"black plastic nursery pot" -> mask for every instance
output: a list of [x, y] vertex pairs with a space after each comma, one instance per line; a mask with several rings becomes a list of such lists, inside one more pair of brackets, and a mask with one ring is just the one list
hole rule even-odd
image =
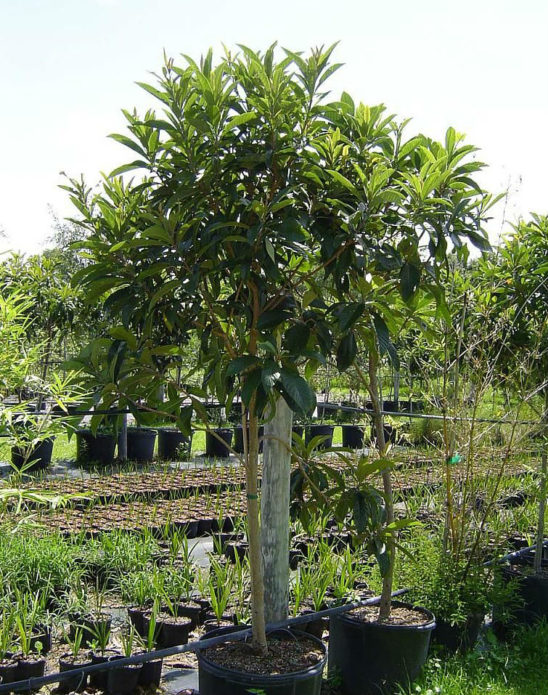
[[[392, 443], [396, 443], [397, 436], [396, 429], [392, 425], [384, 424], [383, 428], [385, 441]], [[376, 429], [374, 423], [371, 427], [371, 438], [376, 441]]]
[[[107, 687], [108, 677], [108, 671], [98, 671], [89, 675], [89, 682], [92, 687], [105, 691]], [[121, 655], [116, 650], [108, 649], [101, 653], [91, 652], [91, 661], [93, 665], [106, 663], [108, 661], [112, 658]]]
[[[249, 695], [249, 691], [256, 690], [267, 695], [321, 695], [322, 676], [327, 658], [325, 645], [319, 640], [310, 635], [294, 631], [290, 636], [286, 630], [280, 632], [280, 636], [292, 639], [301, 636], [314, 641], [322, 648], [324, 656], [319, 662], [303, 670], [292, 673], [276, 675], [263, 675], [247, 673], [222, 667], [207, 659], [203, 651], [198, 651], [199, 677], [199, 689], [200, 695]], [[211, 631], [206, 634], [208, 638], [241, 629], [237, 627], [229, 627]]]
[[[80, 673], [72, 677], [59, 682], [59, 691], [64, 693], [73, 692], [82, 692], [86, 687], [88, 679], [87, 674]], [[91, 658], [75, 659], [69, 654], [63, 654], [59, 660], [59, 671], [64, 672], [88, 666], [92, 664]]]
[[417, 677], [426, 661], [432, 632], [436, 625], [434, 615], [425, 609], [394, 601], [392, 606], [403, 606], [417, 610], [424, 614], [425, 622], [419, 625], [399, 625], [383, 623], [369, 623], [353, 617], [351, 613], [341, 614], [331, 617], [329, 632], [329, 674], [336, 674], [340, 678], [342, 695], [376, 695], [393, 692], [397, 685], [407, 683]]
[[[218, 428], [213, 430], [217, 437], [210, 431], [206, 431], [206, 456], [213, 458], [228, 458], [230, 455], [229, 447], [232, 442], [233, 430], [229, 428]], [[217, 438], [219, 437], [221, 441]]]
[[292, 427], [292, 433], [297, 435], [298, 437], [302, 438], [304, 433], [304, 426], [296, 425]]
[[[234, 449], [236, 453], [243, 454], [244, 452], [243, 429], [241, 425], [234, 428]], [[262, 437], [264, 437], [264, 426], [260, 426], [259, 429], [259, 453], [263, 453], [263, 441]]]
[[364, 428], [356, 425], [348, 424], [341, 425], [342, 433], [342, 443], [343, 447], [354, 449], [361, 449], [364, 445]]
[[46, 664], [46, 659], [42, 658], [33, 658], [30, 656], [23, 658], [19, 658], [17, 662], [17, 668], [15, 674], [15, 681], [26, 680], [43, 676], [45, 672]]
[[16, 681], [16, 676], [18, 668], [18, 663], [13, 659], [7, 655], [0, 662], [0, 677], [2, 683], [10, 683]]
[[85, 429], [78, 429], [76, 433], [77, 462], [82, 464], [91, 463], [96, 463], [102, 465], [111, 465], [114, 461], [115, 450], [117, 441], [115, 435], [111, 433], [97, 433], [94, 435], [91, 430]]
[[175, 461], [185, 460], [189, 456], [191, 445], [191, 437], [185, 435], [179, 430], [175, 428], [158, 428], [158, 458], [162, 460]]
[[327, 437], [316, 447], [319, 449], [323, 449], [331, 447], [332, 443], [334, 427], [333, 425], [317, 424], [306, 426], [305, 442], [307, 446], [313, 438], [319, 436]]
[[[106, 690], [109, 695], [128, 695], [136, 690], [139, 683], [139, 679], [142, 668], [142, 664], [129, 664], [115, 668], [109, 669], [107, 673]], [[109, 661], [115, 661], [125, 657], [117, 655], [110, 658]]]
[[139, 675], [138, 684], [144, 687], [148, 687], [153, 685], [157, 687], [159, 686], [161, 680], [162, 672], [163, 660], [160, 659], [143, 663]]
[[475, 645], [478, 639], [479, 633], [485, 616], [478, 614], [469, 615], [465, 622], [457, 624], [453, 624], [440, 618], [436, 618], [436, 626], [432, 633], [432, 642], [443, 647], [446, 651], [453, 652], [459, 651], [464, 652], [471, 650]]
[[25, 464], [25, 460], [30, 464], [28, 468], [26, 468], [26, 472], [31, 472], [45, 469], [51, 464], [54, 441], [54, 437], [50, 437], [36, 445], [29, 454], [27, 458], [25, 458], [26, 450], [14, 446], [11, 451], [11, 461], [13, 466], [18, 469], [22, 468]]
[[127, 458], [132, 461], [143, 463], [152, 461], [154, 457], [154, 450], [157, 434], [156, 430], [150, 428], [132, 427], [127, 429]]
[[[515, 581], [517, 586], [516, 597], [518, 606], [511, 611], [510, 623], [531, 626], [544, 618], [548, 620], [548, 568], [543, 568], [540, 574], [534, 574], [531, 566], [522, 570], [515, 567], [504, 567], [502, 575], [505, 581]], [[494, 609], [494, 621], [497, 622], [497, 610]]]

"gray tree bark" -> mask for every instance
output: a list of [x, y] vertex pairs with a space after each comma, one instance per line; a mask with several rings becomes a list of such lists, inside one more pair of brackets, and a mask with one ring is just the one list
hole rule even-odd
[[290, 453], [292, 426], [292, 412], [283, 398], [279, 397], [276, 404], [276, 411], [271, 421], [265, 424], [265, 430], [262, 483], [261, 488], [261, 548], [265, 594], [265, 618], [267, 623], [286, 619], [288, 613], [289, 591], [289, 543], [290, 521], [289, 515], [290, 497]]

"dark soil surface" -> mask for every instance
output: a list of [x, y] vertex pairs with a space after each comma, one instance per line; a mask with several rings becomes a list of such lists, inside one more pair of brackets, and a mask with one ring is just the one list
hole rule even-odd
[[323, 651], [315, 641], [300, 637], [296, 639], [286, 639], [268, 638], [268, 652], [265, 656], [258, 655], [253, 652], [250, 644], [238, 642], [221, 644], [204, 651], [206, 659], [225, 668], [242, 672], [265, 675], [277, 675], [301, 671], [318, 663], [324, 656]]
[[[409, 608], [405, 606], [392, 606], [391, 614], [388, 620], [383, 621], [384, 624], [393, 625], [422, 625], [431, 621], [424, 612], [420, 610]], [[378, 606], [366, 606], [355, 609], [348, 613], [349, 617], [365, 622], [372, 623], [378, 623]]]

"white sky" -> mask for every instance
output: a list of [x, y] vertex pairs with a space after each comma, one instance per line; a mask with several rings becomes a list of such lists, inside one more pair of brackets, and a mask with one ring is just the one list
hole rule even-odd
[[[0, 153], [0, 226], [9, 238], [0, 247], [36, 252], [51, 232], [50, 205], [60, 218], [74, 213], [65, 193], [58, 188], [62, 169], [72, 176], [84, 173], [89, 183], [97, 182], [99, 175], [130, 159], [131, 152], [105, 136], [124, 129], [120, 108], [158, 106], [134, 82], [152, 80], [150, 72], [161, 70], [163, 50], [175, 58], [182, 52], [197, 58], [211, 46], [220, 52], [222, 42], [232, 48], [239, 42], [263, 50], [274, 40], [295, 51], [340, 40], [334, 59], [345, 64], [329, 83], [335, 97], [345, 88], [356, 100], [371, 104], [382, 102], [400, 118], [414, 117], [408, 132], [421, 131], [440, 140], [449, 124], [467, 135], [467, 141], [482, 148], [480, 158], [491, 166], [481, 183], [494, 192], [511, 188], [505, 216], [511, 222], [531, 211], [547, 214], [548, 168], [548, 1], [542, 0], [299, 0], [268, 2], [259, 0], [0, 0]], [[505, 207], [502, 202], [490, 231], [494, 238], [499, 233]]]

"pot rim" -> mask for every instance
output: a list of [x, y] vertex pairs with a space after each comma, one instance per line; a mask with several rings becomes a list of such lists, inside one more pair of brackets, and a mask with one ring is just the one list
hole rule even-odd
[[436, 626], [436, 619], [433, 613], [429, 610], [421, 606], [416, 606], [406, 602], [392, 601], [392, 606], [398, 606], [408, 608], [424, 614], [428, 620], [424, 623], [412, 625], [403, 624], [395, 624], [372, 622], [366, 622], [352, 616], [349, 612], [340, 614], [335, 617], [355, 625], [361, 625], [378, 629], [401, 631], [428, 631], [433, 630]]
[[[323, 650], [323, 656], [317, 663], [300, 670], [281, 674], [264, 674], [250, 673], [221, 666], [210, 660], [204, 654], [204, 650], [198, 650], [197, 654], [199, 665], [206, 664], [209, 671], [214, 675], [222, 677], [229, 675], [234, 678], [242, 680], [251, 687], [266, 683], [276, 683], [281, 684], [287, 681], [294, 681], [303, 680], [314, 675], [314, 672], [322, 672], [327, 662], [327, 648], [323, 641], [316, 637], [308, 633], [295, 630], [279, 629], [268, 634], [275, 634], [276, 632], [287, 633], [289, 632], [294, 635], [305, 638], [316, 643]], [[213, 630], [205, 634], [201, 639], [208, 639], [222, 634], [239, 631], [240, 627], [237, 626], [233, 627], [222, 627], [217, 630]]]

